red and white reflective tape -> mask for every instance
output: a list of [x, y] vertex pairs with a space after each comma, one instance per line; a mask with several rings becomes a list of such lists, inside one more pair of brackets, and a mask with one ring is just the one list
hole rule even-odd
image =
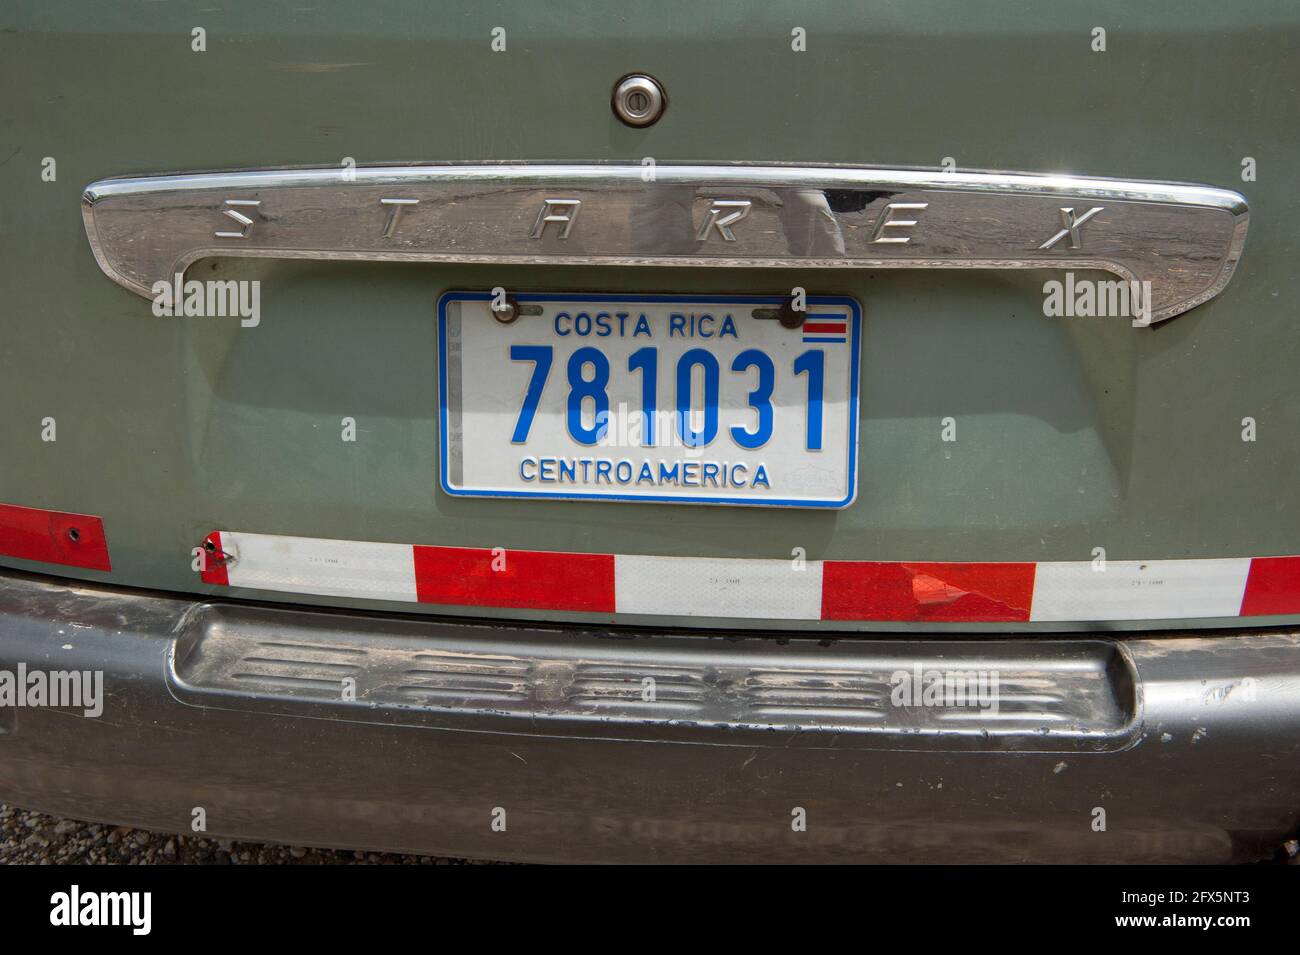
[[205, 582], [255, 590], [447, 605], [688, 617], [911, 622], [1131, 621], [1300, 614], [1300, 557], [1109, 561], [1099, 570], [1092, 562], [982, 563], [810, 561], [775, 559], [667, 557], [530, 551], [358, 542], [219, 531], [209, 535]]
[[0, 503], [0, 556], [109, 572], [111, 567], [102, 520], [96, 516]]

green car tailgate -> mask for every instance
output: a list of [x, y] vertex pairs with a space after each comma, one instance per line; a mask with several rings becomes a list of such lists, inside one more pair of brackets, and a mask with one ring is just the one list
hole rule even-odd
[[[267, 5], [15, 3], [0, 12], [0, 564], [141, 588], [420, 613], [570, 621], [800, 630], [1066, 630], [1300, 622], [1300, 538], [1294, 476], [1300, 472], [1297, 181], [1300, 9], [1290, 2], [968, 3], [959, 0], [773, 5], [666, 1], [632, 11], [594, 4], [376, 2]], [[400, 163], [632, 163], [753, 163], [1015, 171], [1199, 184], [1239, 192], [1250, 205], [1249, 238], [1231, 283], [1214, 299], [1157, 325], [1044, 314], [1051, 269], [901, 269], [328, 260], [203, 256], [188, 278], [260, 283], [259, 319], [163, 316], [101, 271], [82, 223], [82, 190], [109, 177], [309, 167], [339, 170]], [[845, 507], [754, 507], [648, 501], [461, 496], [447, 492], [438, 304], [445, 294], [494, 290], [545, 296], [780, 298], [794, 289], [861, 307], [852, 429], [857, 493]], [[612, 85], [637, 70], [662, 82], [669, 106], [659, 123], [632, 129], [610, 111]], [[367, 574], [401, 576], [401, 588], [355, 583]]]

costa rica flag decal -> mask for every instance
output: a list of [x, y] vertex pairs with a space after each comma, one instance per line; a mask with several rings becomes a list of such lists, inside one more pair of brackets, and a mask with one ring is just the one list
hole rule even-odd
[[848, 320], [846, 315], [833, 313], [808, 313], [803, 328], [803, 343], [814, 343], [847, 344]]

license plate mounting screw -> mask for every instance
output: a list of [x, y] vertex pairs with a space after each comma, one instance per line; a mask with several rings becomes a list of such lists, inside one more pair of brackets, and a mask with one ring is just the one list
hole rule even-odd
[[806, 318], [806, 310], [796, 310], [793, 306], [794, 301], [793, 297], [788, 297], [780, 306], [777, 311], [777, 318], [781, 325], [788, 329], [798, 329], [803, 326]]
[[520, 309], [518, 302], [512, 297], [507, 297], [501, 302], [493, 301], [490, 306], [490, 310], [494, 318], [502, 324], [511, 324], [519, 317]]

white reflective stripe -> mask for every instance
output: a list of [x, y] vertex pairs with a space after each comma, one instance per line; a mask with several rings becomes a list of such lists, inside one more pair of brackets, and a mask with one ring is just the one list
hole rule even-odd
[[226, 567], [231, 586], [305, 594], [414, 602], [417, 596], [412, 545], [234, 533], [222, 531], [222, 548], [236, 558]]
[[808, 560], [799, 571], [792, 560], [656, 557], [615, 555], [616, 613], [778, 619], [817, 619], [821, 618], [822, 563]]
[[1140, 561], [1106, 561], [1104, 570], [1095, 570], [1091, 562], [1039, 562], [1037, 566], [1030, 621], [1088, 621], [1233, 617], [1239, 614], [1251, 561], [1247, 558]]

